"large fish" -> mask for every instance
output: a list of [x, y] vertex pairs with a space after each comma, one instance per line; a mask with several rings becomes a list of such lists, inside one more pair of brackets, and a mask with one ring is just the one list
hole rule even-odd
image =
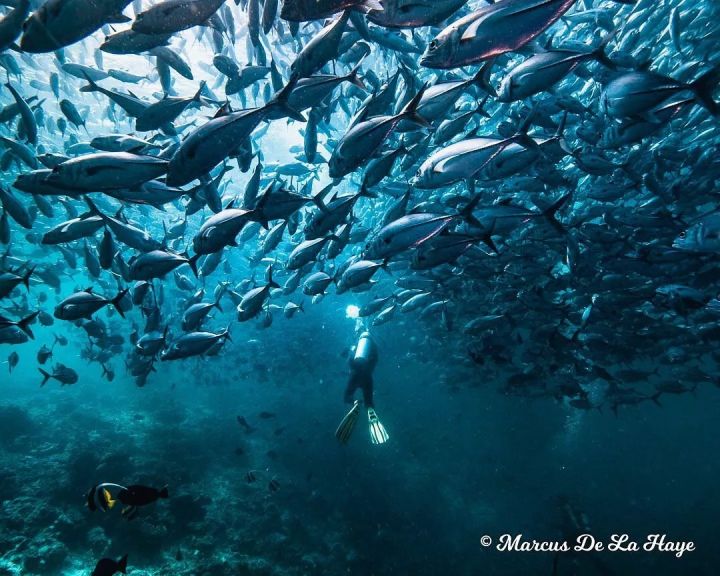
[[612, 79], [605, 87], [602, 99], [604, 107], [608, 114], [616, 118], [641, 116], [647, 115], [651, 118], [653, 108], [684, 91], [692, 92], [699, 103], [705, 107], [710, 113], [716, 116], [720, 113], [720, 107], [713, 97], [713, 93], [720, 82], [720, 67], [715, 67], [693, 82], [689, 83], [683, 83], [666, 76], [649, 71], [636, 71], [623, 73]]
[[31, 0], [19, 0], [16, 6], [0, 20], [0, 52], [4, 51], [12, 45], [21, 33], [23, 28], [23, 24], [28, 16], [30, 9]]
[[33, 53], [52, 52], [75, 43], [90, 35], [107, 24], [127, 22], [131, 19], [121, 13], [133, 0], [94, 0], [90, 2], [86, 0], [47, 0], [30, 17], [25, 23], [20, 44], [21, 50]]
[[424, 86], [398, 114], [391, 116], [376, 116], [358, 124], [345, 133], [335, 148], [329, 161], [329, 174], [332, 179], [344, 176], [358, 168], [374, 155], [401, 121], [406, 120], [423, 126], [427, 126], [427, 121], [417, 113], [417, 108], [424, 94], [425, 88]]
[[225, 0], [163, 0], [152, 5], [146, 10], [136, 15], [132, 28], [136, 32], [152, 35], [175, 33], [205, 23], [221, 7]]
[[423, 66], [430, 68], [456, 68], [483, 61], [521, 48], [530, 42], [555, 22], [574, 4], [576, 0], [501, 0], [495, 3], [482, 7], [470, 14], [452, 23], [439, 33], [428, 45], [420, 61]]
[[62, 188], [73, 190], [90, 192], [94, 191], [130, 188], [143, 184], [166, 173], [168, 169], [168, 161], [150, 156], [145, 156], [124, 152], [101, 152], [77, 157], [62, 163], [56, 167], [48, 178], [48, 182]]
[[230, 113], [211, 120], [189, 134], [183, 141], [170, 160], [166, 182], [171, 186], [182, 186], [206, 174], [226, 158], [241, 147], [245, 140], [263, 120], [287, 116], [302, 122], [305, 118], [287, 104], [287, 99], [295, 84], [291, 81], [264, 106]]
[[382, 10], [373, 10], [368, 15], [368, 19], [374, 23], [387, 28], [415, 28], [425, 26], [437, 25], [451, 16], [466, 4], [468, 0], [441, 0], [437, 1], [425, 0], [382, 0]]
[[383, 5], [377, 0], [283, 0], [280, 15], [282, 19], [295, 22], [302, 22], [321, 19], [346, 10], [355, 10], [366, 13], [372, 10], [383, 10]]

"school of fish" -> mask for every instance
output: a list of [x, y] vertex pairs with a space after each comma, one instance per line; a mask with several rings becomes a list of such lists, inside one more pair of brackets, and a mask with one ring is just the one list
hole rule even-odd
[[[496, 381], [504, 394], [557, 399], [583, 411], [607, 406], [613, 410], [695, 390], [700, 383], [717, 381], [720, 302], [715, 281], [720, 279], [719, 145], [720, 8], [675, 0], [284, 0], [6, 0], [0, 23], [0, 64], [7, 73], [0, 95], [0, 203], [0, 343], [10, 345], [10, 370], [19, 364], [14, 350], [58, 322], [74, 323], [77, 343], [89, 341], [83, 357], [102, 364], [104, 378], [114, 379], [113, 358], [123, 357], [127, 371], [141, 387], [169, 361], [231, 353], [257, 332], [241, 323], [282, 330], [282, 321], [300, 321], [305, 306], [349, 292], [368, 326], [397, 325], [424, 339], [453, 338], [458, 362], [471, 361], [483, 380]], [[45, 345], [36, 355], [43, 383], [75, 384], [78, 374], [63, 364], [46, 367], [53, 351]], [[288, 133], [286, 150], [266, 145], [273, 133]], [[96, 574], [110, 574], [120, 563], [109, 561]]]

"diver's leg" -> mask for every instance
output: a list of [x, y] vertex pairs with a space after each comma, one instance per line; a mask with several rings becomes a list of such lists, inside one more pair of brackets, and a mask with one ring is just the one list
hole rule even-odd
[[347, 385], [344, 394], [344, 402], [348, 404], [353, 404], [353, 397], [358, 387], [358, 384], [355, 378], [349, 377]]
[[366, 408], [374, 408], [373, 395], [373, 383], [372, 378], [370, 378], [362, 383], [363, 400]]

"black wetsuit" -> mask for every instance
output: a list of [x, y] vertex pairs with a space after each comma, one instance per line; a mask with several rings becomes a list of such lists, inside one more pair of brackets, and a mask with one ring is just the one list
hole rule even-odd
[[366, 408], [374, 408], [373, 397], [373, 379], [372, 375], [377, 361], [377, 354], [374, 349], [369, 358], [357, 360], [352, 356], [350, 360], [350, 374], [346, 388], [344, 398], [346, 403], [353, 403], [353, 396], [358, 388], [362, 389], [364, 403]]

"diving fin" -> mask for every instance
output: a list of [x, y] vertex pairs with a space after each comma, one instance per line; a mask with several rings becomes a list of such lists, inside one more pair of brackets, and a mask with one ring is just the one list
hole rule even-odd
[[389, 435], [383, 425], [380, 421], [374, 409], [369, 407], [367, 411], [368, 416], [370, 436], [373, 444], [383, 444], [389, 439]]
[[349, 440], [359, 416], [359, 401], [356, 400], [353, 406], [343, 419], [336, 430], [335, 435], [338, 440], [343, 444], [346, 444]]

